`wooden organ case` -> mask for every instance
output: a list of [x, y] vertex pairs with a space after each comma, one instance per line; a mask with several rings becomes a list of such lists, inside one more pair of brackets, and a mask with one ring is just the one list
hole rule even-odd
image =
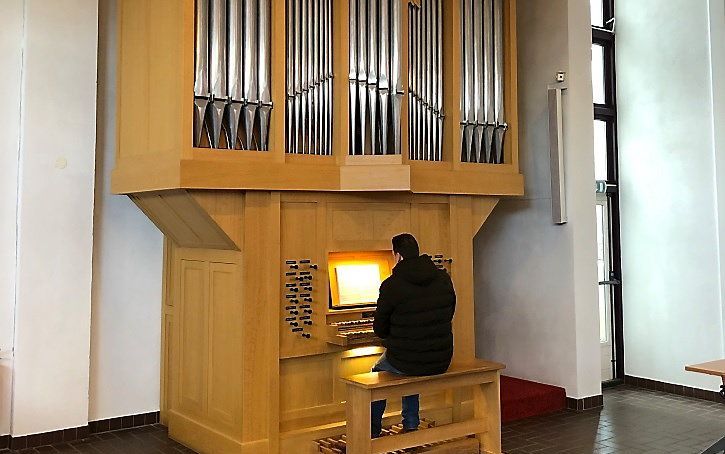
[[[383, 349], [369, 328], [374, 304], [346, 307], [332, 304], [331, 265], [349, 258], [364, 263], [389, 260], [391, 236], [405, 231], [416, 235], [422, 249], [450, 272], [459, 298], [454, 321], [455, 360], [475, 357], [472, 240], [501, 197], [523, 194], [523, 178], [519, 172], [516, 85], [516, 0], [119, 0], [117, 156], [112, 183], [114, 193], [128, 195], [165, 235], [162, 341], [161, 415], [171, 437], [202, 453], [317, 453], [315, 440], [345, 433], [345, 389], [338, 377], [368, 371]], [[422, 416], [443, 424], [471, 411], [468, 393], [453, 391], [422, 397]], [[483, 99], [486, 92], [500, 103], [494, 118], [466, 99]], [[488, 17], [490, 12], [492, 33], [471, 18]], [[297, 69], [299, 59], [313, 73], [306, 79]], [[502, 74], [495, 85], [483, 68]], [[390, 69], [393, 81], [385, 85], [382, 74]], [[369, 34], [380, 42], [367, 44]], [[370, 59], [360, 61], [362, 48]], [[392, 65], [381, 68], [385, 57]]]

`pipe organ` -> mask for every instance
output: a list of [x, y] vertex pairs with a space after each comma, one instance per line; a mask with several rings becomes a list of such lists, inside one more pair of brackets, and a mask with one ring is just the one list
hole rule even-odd
[[[338, 378], [369, 370], [383, 349], [371, 329], [379, 284], [393, 269], [390, 237], [405, 231], [416, 235], [423, 252], [451, 274], [459, 298], [453, 324], [456, 361], [475, 357], [472, 240], [500, 198], [523, 195], [523, 176], [519, 173], [516, 74], [516, 0], [464, 0], [448, 2], [441, 0], [119, 0], [119, 28], [117, 157], [112, 179], [113, 192], [129, 196], [165, 235], [161, 413], [171, 437], [202, 453], [317, 453], [321, 448], [315, 441], [345, 434], [345, 388]], [[451, 390], [422, 396], [422, 417], [441, 425], [459, 419], [472, 411], [470, 394]], [[398, 403], [390, 402], [387, 422], [396, 423]]]

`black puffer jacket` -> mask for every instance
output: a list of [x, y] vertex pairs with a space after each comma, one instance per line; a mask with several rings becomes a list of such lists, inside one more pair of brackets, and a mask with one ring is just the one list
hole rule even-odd
[[455, 308], [456, 299], [452, 281], [446, 271], [438, 269], [428, 255], [403, 260], [395, 266], [390, 277], [381, 284], [374, 322], [374, 330], [376, 335], [384, 340], [384, 344], [387, 349], [386, 356], [391, 366], [408, 375], [433, 375], [445, 372], [450, 364], [453, 352], [452, 320]]

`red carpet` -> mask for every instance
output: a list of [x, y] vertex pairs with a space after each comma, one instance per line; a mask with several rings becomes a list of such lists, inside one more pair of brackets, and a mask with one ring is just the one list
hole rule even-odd
[[505, 376], [501, 376], [501, 402], [502, 422], [504, 423], [526, 418], [555, 412], [566, 408], [566, 394], [563, 388]]

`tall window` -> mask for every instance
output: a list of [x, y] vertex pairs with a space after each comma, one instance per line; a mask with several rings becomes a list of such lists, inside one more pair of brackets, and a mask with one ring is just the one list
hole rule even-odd
[[624, 355], [622, 327], [622, 295], [619, 276], [621, 276], [617, 150], [615, 40], [614, 0], [590, 0], [591, 8], [592, 40], [592, 76], [593, 80], [595, 177], [597, 181], [597, 226], [600, 322], [600, 339], [602, 347], [602, 380], [622, 379], [624, 375], [623, 359]]

